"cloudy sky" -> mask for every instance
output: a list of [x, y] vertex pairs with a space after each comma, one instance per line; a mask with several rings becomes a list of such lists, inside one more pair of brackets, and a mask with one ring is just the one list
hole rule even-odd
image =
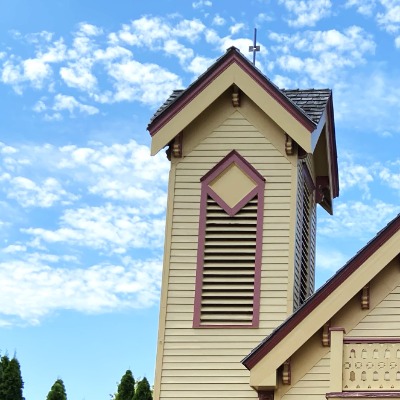
[[340, 173], [341, 197], [335, 201], [335, 217], [319, 212], [317, 278], [319, 286], [400, 211], [400, 123], [400, 0], [199, 0], [119, 0], [1, 0], [0, 5], [0, 158], [0, 207], [0, 352], [16, 355], [21, 362], [27, 400], [43, 400], [56, 378], [64, 379], [70, 400], [107, 400], [126, 369], [131, 368], [135, 376], [153, 378], [156, 340], [168, 164], [164, 152], [150, 158], [147, 124], [151, 116], [173, 89], [185, 88], [232, 44], [247, 53], [256, 26], [261, 51], [257, 56], [257, 66], [281, 88], [333, 88]]

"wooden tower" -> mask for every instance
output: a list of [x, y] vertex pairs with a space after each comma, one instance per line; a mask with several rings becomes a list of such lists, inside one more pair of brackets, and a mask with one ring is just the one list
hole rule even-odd
[[154, 399], [257, 399], [257, 393], [249, 385], [249, 373], [240, 362], [243, 358], [302, 304], [314, 290], [314, 272], [316, 209], [317, 202], [331, 214], [333, 198], [338, 197], [338, 178], [331, 90], [280, 90], [257, 69], [235, 48], [231, 48], [186, 90], [174, 92], [155, 114], [148, 127], [152, 140], [152, 155], [166, 146], [171, 165], [169, 181], [164, 259]]

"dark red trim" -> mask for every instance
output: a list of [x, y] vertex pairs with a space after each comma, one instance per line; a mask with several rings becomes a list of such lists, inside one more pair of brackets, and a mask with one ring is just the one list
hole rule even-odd
[[[320, 304], [333, 292], [367, 260], [372, 255], [396, 233], [400, 228], [400, 214], [399, 214], [363, 248], [323, 286], [316, 292], [309, 299], [300, 309], [291, 316], [281, 325], [242, 361], [243, 365], [248, 369], [251, 369], [277, 345], [285, 337], [298, 325]], [[321, 320], [321, 325], [325, 322]]]
[[209, 183], [217, 177], [222, 171], [224, 169], [231, 164], [231, 157], [235, 161], [237, 165], [250, 174], [255, 176], [255, 180], [261, 180], [265, 181], [265, 179], [252, 165], [235, 150], [233, 150], [229, 153], [199, 180], [202, 182], [206, 180]]
[[315, 130], [315, 124], [292, 103], [283, 93], [264, 76], [235, 48], [233, 47], [227, 50], [226, 54], [215, 63], [202, 75], [167, 108], [148, 125], [148, 129], [152, 137], [176, 115], [225, 70], [231, 65], [235, 63], [244, 71], [283, 107], [311, 133]]
[[259, 400], [274, 400], [274, 391], [257, 391], [258, 397]]
[[338, 173], [337, 150], [336, 143], [335, 124], [334, 119], [333, 98], [331, 94], [327, 104], [327, 124], [329, 144], [330, 164], [331, 176], [332, 180], [331, 184], [332, 192], [332, 197], [335, 198], [339, 196], [339, 177]]
[[[259, 321], [260, 297], [261, 276], [263, 219], [265, 179], [251, 164], [240, 155], [237, 151], [233, 150], [219, 162], [207, 173], [200, 179], [201, 183], [201, 189], [199, 231], [199, 237], [197, 257], [194, 309], [193, 324], [193, 328], [253, 328], [258, 327]], [[231, 216], [235, 215], [238, 211], [252, 199], [257, 195], [257, 226], [256, 241], [254, 286], [253, 297], [253, 315], [251, 325], [231, 325], [209, 324], [201, 324], [201, 312], [202, 290], [206, 227], [207, 201], [209, 195]], [[234, 163], [258, 185], [238, 203], [235, 207], [230, 208], [208, 185], [227, 168]]]
[[346, 337], [343, 342], [346, 344], [350, 344], [361, 343], [363, 344], [368, 343], [400, 343], [400, 337]]
[[326, 398], [366, 398], [364, 397], [371, 398], [396, 398], [400, 397], [400, 391], [356, 391], [352, 392], [334, 392], [326, 393]]

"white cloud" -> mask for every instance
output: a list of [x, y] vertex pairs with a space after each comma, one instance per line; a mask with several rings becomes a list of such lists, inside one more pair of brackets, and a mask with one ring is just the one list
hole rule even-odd
[[109, 203], [98, 207], [87, 207], [75, 209], [66, 209], [60, 219], [60, 228], [53, 230], [38, 228], [31, 228], [23, 229], [23, 232], [33, 237], [34, 241], [40, 245], [44, 243], [65, 243], [75, 246], [80, 246], [102, 250], [108, 253], [114, 253], [121, 254], [126, 253], [129, 248], [160, 248], [163, 242], [164, 230], [164, 218], [145, 217], [138, 208], [117, 206]]
[[[397, 73], [392, 71], [387, 71], [383, 66], [371, 66], [370, 71], [367, 73], [360, 71], [351, 80], [351, 82], [345, 80], [336, 83], [334, 88], [335, 110], [335, 116], [337, 121], [341, 121], [345, 120], [353, 125], [354, 129], [365, 131], [384, 137], [390, 137], [400, 132], [397, 116], [398, 110], [400, 106], [400, 80]], [[352, 106], [357, 103], [357, 107]], [[368, 81], [368, 85], [364, 84]], [[370, 99], [374, 99], [373, 103]]]
[[237, 23], [233, 25], [229, 28], [231, 34], [233, 35], [239, 32], [246, 27], [244, 23]]
[[283, 4], [288, 11], [294, 15], [294, 18], [288, 20], [289, 25], [295, 27], [313, 26], [320, 20], [330, 15], [331, 11], [332, 4], [330, 0], [279, 0], [279, 4]]
[[42, 87], [44, 81], [50, 77], [52, 71], [49, 65], [39, 59], [28, 59], [23, 61], [23, 65], [24, 75], [27, 80], [31, 81], [34, 86], [39, 88]]
[[207, 7], [211, 7], [212, 5], [212, 1], [208, 0], [200, 0], [192, 3], [192, 7], [196, 9], [198, 8]]
[[96, 26], [88, 23], [80, 23], [79, 25], [79, 29], [78, 33], [89, 36], [98, 36], [102, 34], [103, 32], [102, 28]]
[[91, 65], [90, 65], [82, 61], [75, 63], [71, 63], [66, 67], [60, 67], [60, 76], [69, 87], [76, 88], [85, 91], [92, 92], [97, 86], [97, 80], [95, 76], [91, 73]]
[[73, 201], [77, 200], [77, 196], [67, 192], [56, 179], [51, 177], [45, 179], [38, 184], [28, 178], [20, 176], [13, 177], [7, 173], [0, 176], [0, 181], [2, 181], [3, 191], [7, 192], [7, 198], [14, 199], [23, 207], [36, 207], [47, 208], [52, 206], [57, 203], [69, 204]]
[[270, 48], [276, 55], [276, 60], [275, 64], [285, 71], [296, 72], [304, 81], [308, 76], [311, 81], [304, 84], [309, 85], [313, 86], [313, 82], [318, 82], [319, 84], [330, 85], [337, 81], [337, 78], [343, 70], [349, 67], [354, 67], [365, 62], [365, 56], [375, 51], [375, 45], [372, 36], [359, 27], [353, 26], [346, 29], [342, 32], [334, 29], [326, 31], [312, 31], [298, 32], [292, 35], [272, 33], [269, 35], [270, 39], [278, 44]]
[[320, 219], [320, 224], [318, 230], [320, 235], [334, 237], [344, 237], [361, 238], [366, 239], [375, 234], [389, 221], [397, 215], [400, 211], [400, 205], [389, 204], [379, 200], [367, 204], [359, 201], [348, 201], [345, 203], [336, 204], [334, 212], [334, 216], [324, 217]]
[[203, 73], [207, 68], [211, 66], [211, 64], [216, 60], [210, 58], [199, 56], [195, 56], [191, 61], [187, 68], [187, 70], [193, 73], [196, 77]]
[[96, 114], [100, 111], [95, 107], [83, 104], [77, 101], [73, 96], [69, 96], [60, 94], [57, 94], [54, 99], [54, 104], [52, 108], [55, 111], [62, 111], [67, 110], [72, 116], [76, 110], [78, 111], [83, 114], [92, 115]]
[[376, 14], [376, 18], [379, 25], [385, 29], [389, 33], [397, 33], [400, 29], [400, 4], [399, 0], [379, 0], [383, 8], [383, 11]]
[[122, 61], [114, 63], [108, 67], [108, 73], [113, 79], [115, 92], [112, 100], [117, 102], [124, 101], [131, 101], [135, 100], [151, 106], [158, 106], [165, 100], [174, 89], [179, 88], [183, 86], [180, 78], [176, 75], [155, 64], [142, 64], [134, 60]]
[[226, 23], [225, 19], [218, 14], [216, 14], [213, 19], [212, 22], [213, 25], [220, 26], [224, 25]]
[[[386, 166], [382, 167], [378, 173], [379, 174], [379, 178], [388, 186], [393, 189], [398, 190], [400, 195], [400, 160], [396, 161], [398, 162], [388, 163], [390, 167]], [[397, 171], [394, 171], [390, 168], [394, 168]]]
[[346, 255], [339, 251], [335, 250], [331, 250], [324, 249], [320, 247], [317, 247], [316, 260], [316, 269], [322, 269], [327, 270], [333, 272], [335, 272], [344, 265], [348, 259]]
[[[346, 7], [356, 7], [358, 13], [368, 16], [374, 16], [378, 26], [390, 34], [397, 34], [400, 30], [400, 4], [399, 0], [347, 0]], [[399, 42], [396, 36], [395, 41], [396, 47], [399, 47]]]
[[347, 153], [343, 153], [339, 161], [340, 177], [340, 186], [341, 190], [345, 191], [351, 188], [356, 187], [361, 191], [363, 199], [367, 199], [370, 198], [370, 189], [369, 185], [374, 181], [373, 174], [370, 167], [365, 165], [357, 164], [353, 159], [351, 155]]
[[376, 0], [347, 0], [346, 5], [346, 7], [356, 7], [357, 11], [358, 12], [363, 15], [370, 16], [372, 13], [376, 5]]
[[[98, 313], [116, 311], [127, 309], [149, 307], [158, 301], [162, 262], [158, 259], [140, 260], [133, 260], [129, 257], [125, 257], [119, 264], [105, 263], [93, 265], [88, 268], [76, 268], [53, 267], [41, 259], [32, 259], [27, 252], [19, 258], [0, 263], [0, 279], [2, 286], [0, 293], [0, 313], [3, 326], [14, 324], [39, 324], [44, 317], [59, 310], [64, 309], [87, 313]], [[7, 300], [15, 299], [11, 302]]]

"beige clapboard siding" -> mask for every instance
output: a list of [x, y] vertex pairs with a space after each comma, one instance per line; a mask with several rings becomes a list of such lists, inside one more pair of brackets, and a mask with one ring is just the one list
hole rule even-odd
[[[227, 398], [256, 399], [257, 395], [248, 385], [249, 374], [239, 361], [287, 317], [287, 265], [288, 261], [292, 166], [257, 129], [256, 129], [237, 112], [213, 132], [176, 166], [175, 196], [174, 198], [170, 266], [170, 282], [167, 299], [167, 311], [164, 341], [163, 372], [161, 378], [161, 398], [187, 399], [214, 398], [222, 399]], [[260, 293], [260, 328], [226, 329], [192, 329], [195, 276], [196, 269], [201, 185], [199, 179], [234, 148], [244, 157], [267, 179], [264, 202], [264, 219], [266, 228], [263, 234], [263, 252], [262, 285], [265, 289]], [[179, 379], [184, 372], [186, 379]]]
[[306, 400], [313, 399], [326, 400], [326, 393], [329, 392], [330, 384], [330, 355], [329, 353], [324, 357], [311, 369], [280, 398], [283, 400], [298, 400], [302, 399]]
[[375, 308], [371, 310], [347, 336], [352, 336], [371, 337], [375, 336], [379, 337], [390, 336], [399, 336], [400, 326], [400, 286], [398, 286], [384, 298]]

